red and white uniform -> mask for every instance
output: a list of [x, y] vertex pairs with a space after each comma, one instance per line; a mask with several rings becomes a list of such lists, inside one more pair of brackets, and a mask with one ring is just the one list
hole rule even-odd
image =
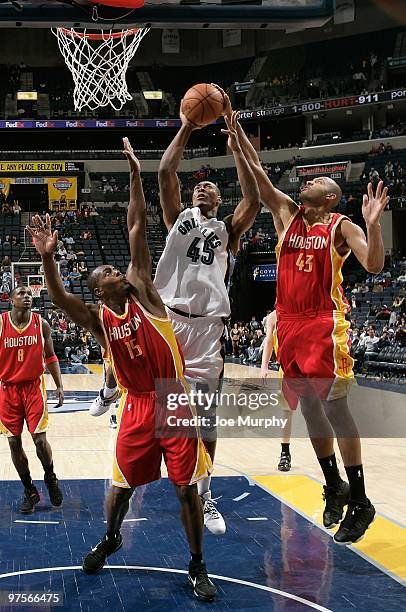
[[[126, 303], [126, 309], [123, 315], [116, 314], [105, 305], [101, 305], [99, 316], [104, 331], [110, 359], [116, 379], [123, 391], [118, 412], [118, 429], [113, 470], [113, 484], [122, 487], [133, 487], [159, 479], [161, 462], [164, 457], [170, 479], [177, 485], [189, 485], [206, 476], [211, 470], [210, 459], [197, 431], [195, 437], [181, 437], [167, 430], [161, 438], [162, 422], [157, 421], [159, 415], [165, 419], [170, 416], [165, 407], [158, 406], [157, 383], [167, 381], [174, 384], [178, 392], [184, 392], [183, 383], [184, 361], [169, 319], [158, 318], [147, 312], [132, 295]], [[193, 417], [191, 410], [187, 407], [188, 416]]]
[[342, 290], [342, 266], [349, 253], [340, 256], [334, 245], [335, 235], [338, 225], [348, 217], [332, 212], [329, 223], [316, 223], [310, 226], [304, 217], [304, 207], [300, 206], [291, 219], [276, 248], [278, 263], [277, 286], [277, 358], [282, 368], [284, 379], [284, 392], [291, 408], [297, 408], [298, 398], [302, 395], [317, 394], [322, 400], [339, 398], [347, 393], [349, 381], [353, 379], [353, 360], [349, 353], [348, 323], [344, 316], [350, 309]]
[[42, 320], [39, 314], [31, 312], [28, 324], [23, 328], [18, 328], [12, 321], [10, 312], [0, 314], [0, 432], [7, 436], [19, 436], [22, 432], [24, 420], [26, 421], [30, 433], [40, 433], [47, 430], [48, 420], [46, 394], [43, 376], [45, 368], [44, 357], [44, 342], [42, 328]]

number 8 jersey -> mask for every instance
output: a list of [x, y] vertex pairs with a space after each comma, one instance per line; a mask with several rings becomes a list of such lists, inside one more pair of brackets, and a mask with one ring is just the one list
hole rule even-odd
[[331, 213], [329, 223], [316, 223], [310, 226], [304, 216], [304, 207], [300, 206], [291, 219], [276, 248], [276, 252], [278, 264], [277, 273], [277, 312], [281, 314], [299, 314], [311, 311], [322, 312], [330, 312], [337, 311], [345, 313], [350, 310], [348, 302], [345, 298], [341, 284], [343, 279], [342, 272], [342, 266], [350, 251], [343, 256], [338, 253], [334, 244], [336, 229], [342, 221], [349, 218], [337, 213]]
[[227, 290], [227, 278], [229, 271], [230, 255], [228, 249], [228, 232], [224, 222], [214, 218], [208, 219], [204, 217], [198, 207], [192, 207], [181, 212], [167, 237], [166, 245], [157, 267], [154, 284], [164, 303], [171, 308], [175, 308], [183, 312], [203, 316], [229, 317], [230, 313], [230, 305]]
[[31, 312], [30, 318], [28, 324], [23, 328], [19, 328], [11, 321], [11, 312], [6, 312], [0, 314], [0, 380], [4, 382], [13, 383], [17, 383], [31, 381], [41, 377], [45, 369], [43, 352], [44, 348], [44, 344], [42, 330], [42, 321], [41, 316], [37, 313]]

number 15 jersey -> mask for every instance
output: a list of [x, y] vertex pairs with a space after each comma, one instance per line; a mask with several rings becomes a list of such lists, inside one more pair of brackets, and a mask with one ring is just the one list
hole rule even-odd
[[292, 217], [276, 248], [276, 252], [278, 264], [277, 273], [277, 314], [305, 314], [310, 311], [323, 312], [330, 312], [337, 311], [345, 314], [350, 310], [348, 302], [345, 298], [341, 284], [343, 279], [342, 272], [343, 263], [348, 256], [349, 252], [343, 256], [338, 253], [334, 244], [336, 230], [340, 223], [349, 218], [337, 213], [331, 213], [329, 223], [316, 223], [309, 226], [304, 215], [304, 207], [300, 206]]
[[230, 304], [227, 289], [227, 277], [229, 272], [230, 256], [228, 249], [228, 232], [224, 222], [214, 218], [205, 218], [198, 207], [192, 207], [181, 212], [167, 237], [166, 245], [157, 267], [154, 284], [164, 303], [169, 307], [178, 309], [185, 313], [205, 316], [228, 317], [230, 313]]

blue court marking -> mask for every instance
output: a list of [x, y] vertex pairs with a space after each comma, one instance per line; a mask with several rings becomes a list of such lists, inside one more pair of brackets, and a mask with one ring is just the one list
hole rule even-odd
[[86, 374], [93, 375], [93, 372], [84, 365], [80, 364], [69, 364], [65, 362], [59, 362], [60, 364], [61, 373], [64, 374]]
[[65, 397], [63, 405], [57, 408], [55, 407], [57, 401], [54, 391], [52, 390], [47, 391], [48, 408], [49, 413], [63, 413], [89, 410], [91, 402], [97, 397], [97, 391], [65, 391], [64, 394]]
[[[258, 486], [251, 486], [245, 477], [213, 478], [213, 496], [221, 495], [219, 506], [227, 521], [227, 532], [223, 537], [205, 533], [205, 558], [219, 590], [218, 600], [208, 605], [195, 600], [184, 575], [189, 559], [188, 548], [179, 519], [179, 506], [172, 486], [167, 479], [136, 490], [126, 519], [146, 518], [149, 520], [125, 522], [122, 528], [124, 547], [110, 558], [111, 565], [95, 576], [87, 576], [79, 570], [84, 556], [99, 540], [105, 529], [103, 506], [110, 482], [102, 480], [62, 480], [65, 499], [63, 509], [52, 509], [45, 494], [32, 517], [22, 516], [17, 510], [23, 488], [17, 481], [0, 482], [0, 589], [63, 591], [65, 606], [54, 609], [76, 612], [152, 610], [156, 612], [200, 610], [217, 611], [309, 611], [312, 604], [334, 612], [363, 611], [399, 612], [404, 609], [404, 590], [401, 585], [349, 549], [335, 546], [330, 536]], [[21, 520], [49, 521], [49, 524], [13, 522]], [[266, 517], [268, 521], [248, 521], [256, 517]], [[302, 600], [289, 599], [287, 594]]]

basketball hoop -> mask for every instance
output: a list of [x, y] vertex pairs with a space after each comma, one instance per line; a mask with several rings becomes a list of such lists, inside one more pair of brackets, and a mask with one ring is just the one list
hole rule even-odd
[[43, 287], [39, 284], [31, 284], [30, 286], [30, 290], [31, 288], [33, 298], [39, 298], [41, 294], [41, 291]]
[[131, 100], [126, 81], [126, 74], [130, 60], [135, 54], [142, 39], [150, 28], [134, 28], [118, 31], [104, 30], [99, 33], [91, 33], [86, 30], [80, 32], [72, 28], [52, 28], [52, 33], [57, 37], [59, 48], [72, 74], [74, 82], [74, 108], [79, 111], [86, 107], [91, 110], [110, 105], [114, 110], [119, 111], [127, 101]]

